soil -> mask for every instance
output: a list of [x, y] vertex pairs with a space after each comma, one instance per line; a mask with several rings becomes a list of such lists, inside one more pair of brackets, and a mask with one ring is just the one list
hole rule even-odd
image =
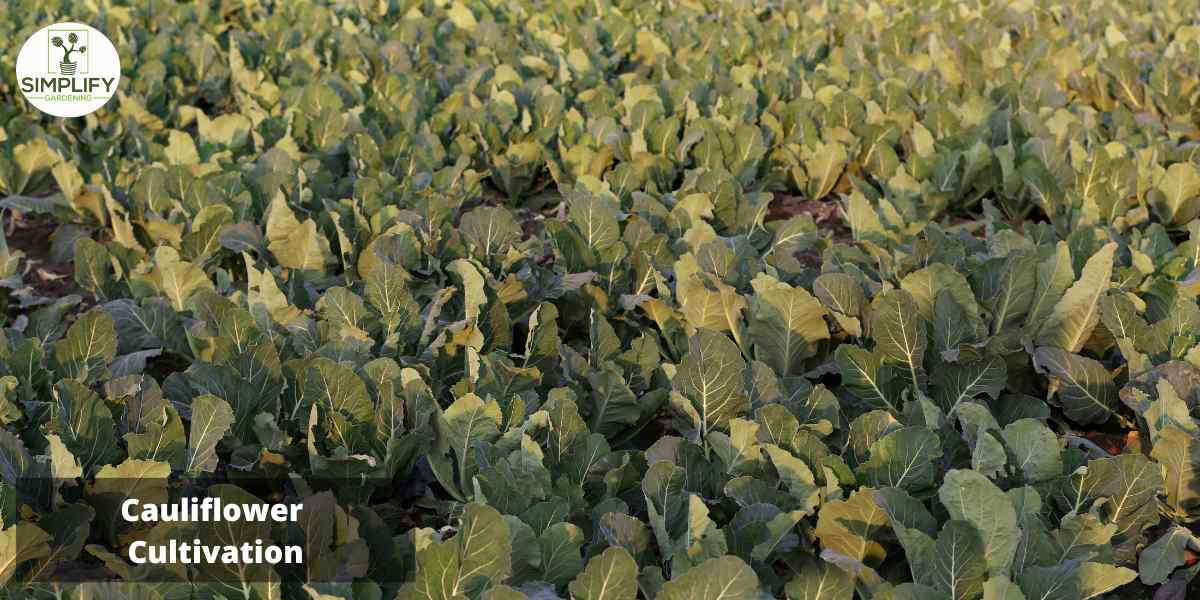
[[809, 215], [822, 232], [829, 232], [834, 242], [849, 243], [852, 239], [852, 232], [841, 217], [839, 205], [833, 201], [814, 200], [781, 193], [776, 193], [768, 206], [768, 211], [765, 218], [767, 222], [786, 219], [803, 214]]
[[51, 242], [58, 225], [52, 218], [39, 215], [9, 212], [4, 215], [2, 223], [10, 251], [20, 250], [24, 255], [18, 264], [25, 283], [32, 287], [36, 295], [54, 298], [65, 296], [73, 292], [76, 286], [74, 280], [74, 265], [70, 263], [58, 263], [51, 260]]

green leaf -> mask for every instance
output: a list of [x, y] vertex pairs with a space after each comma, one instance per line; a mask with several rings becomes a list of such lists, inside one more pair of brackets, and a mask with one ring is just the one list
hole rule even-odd
[[757, 598], [759, 593], [758, 578], [754, 571], [739, 558], [732, 556], [725, 556], [710, 559], [665, 583], [656, 598], [658, 600], [751, 600]]
[[587, 380], [592, 389], [588, 406], [589, 412], [590, 430], [607, 435], [612, 435], [620, 431], [626, 426], [635, 424], [641, 419], [641, 408], [634, 393], [630, 390], [620, 372], [610, 363], [603, 368], [592, 371], [587, 376]]
[[61, 162], [62, 158], [46, 141], [53, 138], [38, 136], [34, 136], [31, 140], [25, 143], [15, 144], [11, 157], [12, 164], [15, 168], [14, 178], [5, 185], [9, 194], [19, 194], [32, 191], [27, 188], [28, 184], [39, 174]]
[[1005, 259], [993, 281], [994, 296], [981, 291], [981, 300], [992, 313], [992, 334], [999, 334], [1007, 328], [1016, 324], [1027, 315], [1032, 305], [1037, 287], [1037, 277], [1038, 271], [1036, 257], [1031, 254], [1019, 251], [1011, 254]]
[[825, 311], [818, 300], [802, 288], [795, 288], [761, 274], [751, 282], [756, 292], [749, 322], [749, 336], [755, 347], [757, 356], [782, 376], [797, 375], [803, 372], [803, 360], [815, 353], [817, 343], [830, 337], [824, 318]]
[[934, 372], [933, 381], [935, 388], [934, 396], [948, 417], [952, 417], [961, 404], [984, 395], [995, 401], [1008, 384], [1007, 369], [1005, 361], [997, 356], [963, 364], [946, 364], [941, 366]]
[[762, 255], [764, 259], [781, 271], [787, 273], [796, 273], [804, 271], [806, 267], [797, 259], [797, 255], [814, 244], [819, 237], [817, 228], [811, 217], [804, 215], [798, 215], [787, 220], [775, 229], [772, 242]]
[[218, 459], [216, 451], [218, 442], [228, 433], [234, 421], [233, 409], [223, 400], [208, 393], [193, 399], [189, 440], [187, 450], [187, 455], [184, 471], [190, 474], [202, 472], [212, 472], [217, 468]]
[[934, 546], [932, 566], [933, 566], [932, 580], [936, 588], [948, 593], [953, 600], [972, 600], [981, 597], [988, 567], [984, 559], [985, 551], [979, 532], [972, 523], [952, 519], [943, 526]]
[[860, 315], [864, 306], [865, 300], [862, 287], [855, 278], [847, 274], [833, 272], [835, 273], [825, 273], [817, 277], [813, 284], [814, 294], [827, 309], [846, 315], [856, 317]]
[[203, 289], [213, 289], [213, 285], [203, 270], [195, 264], [181, 260], [177, 252], [169, 247], [158, 247], [154, 254], [154, 269], [144, 276], [145, 281], [169, 300], [176, 311], [183, 311], [189, 298], [197, 291]]
[[266, 213], [266, 233], [268, 248], [279, 264], [284, 267], [323, 274], [326, 268], [336, 264], [328, 239], [319, 232], [314, 221], [307, 219], [301, 222], [289, 206], [282, 192], [276, 192]]
[[1188, 529], [1175, 525], [1167, 530], [1161, 537], [1141, 552], [1138, 559], [1138, 569], [1141, 582], [1147, 585], [1158, 585], [1164, 583], [1176, 569], [1184, 564], [1187, 559], [1186, 550], [1190, 547], [1194, 550], [1200, 549], [1200, 541], [1194, 537]]
[[117, 335], [119, 353], [128, 353], [146, 349], [164, 348], [185, 356], [189, 353], [188, 343], [179, 316], [166, 299], [157, 297], [145, 300], [141, 306], [128, 299], [115, 300], [104, 304], [99, 307], [113, 318]]
[[676, 264], [677, 290], [681, 309], [689, 325], [698, 329], [708, 329], [719, 332], [730, 331], [737, 337], [741, 328], [741, 316], [747, 305], [745, 298], [738, 294], [735, 288], [720, 281], [708, 274], [689, 271], [684, 266], [688, 260], [682, 259]]
[[343, 287], [337, 286], [327, 290], [317, 302], [316, 308], [327, 325], [337, 331], [339, 337], [354, 337], [366, 334], [361, 330], [368, 313], [365, 303], [360, 296]]
[[497, 585], [488, 589], [481, 594], [480, 600], [528, 600], [529, 597], [524, 593], [506, 585]]
[[610, 452], [609, 444], [603, 435], [596, 433], [582, 435], [575, 438], [562, 466], [570, 481], [581, 489], [596, 473], [597, 468], [604, 465], [602, 461]]
[[521, 235], [520, 226], [510, 212], [503, 207], [481, 206], [463, 215], [461, 219], [459, 229], [468, 242], [478, 250], [478, 258], [485, 259], [493, 255], [501, 254], [512, 244], [518, 241]]
[[984, 557], [990, 574], [996, 575], [1006, 573], [1013, 560], [1021, 534], [1017, 524], [1017, 516], [1012, 503], [1002, 490], [982, 475], [974, 471], [954, 469], [947, 473], [937, 495], [953, 519], [968, 522], [978, 530], [984, 547]]
[[1048, 480], [1062, 475], [1063, 467], [1061, 442], [1055, 434], [1039, 420], [1028, 418], [1023, 418], [1009, 424], [1002, 430], [1002, 436], [1011, 458], [1009, 462], [1022, 472], [1025, 482], [1036, 483]]
[[458, 533], [448, 540], [433, 543], [417, 553], [415, 580], [401, 587], [399, 597], [434, 600], [447, 600], [473, 596], [489, 585], [501, 582], [510, 574], [512, 549], [508, 533], [508, 526], [499, 512], [488, 506], [473, 503], [467, 505]]
[[1006, 576], [995, 576], [990, 578], [984, 583], [983, 600], [1026, 600], [1026, 599], [1020, 588]]
[[673, 381], [673, 386], [689, 400], [700, 419], [698, 426], [702, 436], [712, 430], [725, 427], [731, 418], [744, 414], [750, 404], [744, 390], [743, 377], [746, 363], [736, 345], [726, 336], [715, 331], [700, 329], [688, 341], [688, 351], [680, 365]]
[[1150, 333], [1149, 327], [1145, 321], [1138, 313], [1137, 308], [1130, 296], [1119, 293], [1111, 293], [1104, 296], [1101, 300], [1101, 320], [1112, 335], [1117, 338], [1128, 338], [1135, 341], [1144, 341]]
[[881, 353], [885, 360], [900, 364], [908, 373], [912, 384], [918, 387], [923, 387], [925, 379], [923, 364], [925, 350], [927, 342], [925, 324], [917, 305], [910, 294], [903, 290], [891, 290], [876, 297], [872, 302], [870, 329], [872, 338], [876, 341], [877, 351]]
[[1153, 441], [1151, 456], [1161, 464], [1165, 478], [1168, 505], [1179, 515], [1194, 515], [1200, 508], [1200, 453], [1200, 441], [1194, 435], [1169, 425]]
[[[572, 392], [567, 388], [557, 388], [550, 391], [548, 399], [542, 408], [548, 415], [551, 430], [546, 434], [545, 449], [545, 454], [551, 465], [558, 464], [562, 462], [572, 446], [573, 441], [581, 435], [587, 435], [588, 431], [586, 424], [580, 415]], [[493, 421], [492, 428], [497, 425]]]
[[[1108, 499], [1101, 507], [1101, 514], [1107, 522], [1117, 525], [1117, 536], [1123, 539], [1140, 534], [1141, 528], [1150, 524], [1143, 522], [1146, 508], [1157, 512], [1157, 505], [1151, 501], [1162, 492], [1164, 482], [1162, 466], [1137, 453], [1128, 453], [1109, 458], [1091, 460], [1079, 486], [1080, 492], [1077, 496], [1082, 496], [1084, 500], [1103, 498]], [[1165, 465], [1169, 481], [1170, 465]], [[1157, 515], [1152, 513], [1153, 522], [1157, 522]]]
[[318, 357], [310, 361], [301, 391], [301, 405], [306, 406], [316, 406], [324, 416], [330, 435], [336, 442], [349, 447], [348, 438], [352, 421], [362, 422], [371, 420], [375, 408], [363, 380], [344, 364], [322, 357]]
[[936, 433], [921, 427], [907, 427], [890, 432], [871, 446], [869, 459], [857, 468], [857, 472], [862, 481], [874, 487], [892, 487], [914, 492], [933, 487], [936, 471], [934, 461], [942, 456], [940, 441]]
[[50, 534], [52, 550], [50, 555], [35, 564], [28, 577], [32, 581], [43, 581], [48, 574], [53, 572], [61, 565], [65, 565], [77, 559], [91, 532], [91, 526], [96, 516], [96, 510], [84, 503], [75, 503], [62, 506], [55, 512], [45, 516], [38, 525]]
[[882, 508], [891, 522], [892, 528], [903, 527], [932, 537], [937, 531], [937, 522], [926, 507], [923, 500], [920, 500], [897, 488], [884, 488], [876, 492], [875, 497], [876, 504]]
[[780, 480], [793, 498], [799, 502], [799, 509], [806, 512], [814, 508], [817, 502], [818, 492], [815, 476], [809, 466], [790, 452], [773, 444], [763, 444], [762, 448], [766, 453], [779, 476]]
[[552, 485], [550, 472], [543, 465], [541, 453], [527, 446], [500, 457], [490, 456], [486, 453], [480, 453], [476, 456], [481, 460], [480, 469], [473, 480], [477, 494], [482, 493], [481, 498], [486, 498], [492, 506], [503, 512], [510, 513], [518, 512], [533, 502], [549, 496]]
[[1200, 432], [1200, 424], [1192, 419], [1187, 401], [1182, 398], [1167, 378], [1160, 378], [1156, 384], [1157, 398], [1142, 413], [1152, 439], [1157, 438], [1161, 432], [1170, 426], [1195, 434]]
[[974, 445], [972, 450], [971, 465], [973, 469], [988, 477], [995, 477], [1007, 463], [1007, 459], [1004, 448], [992, 431], [981, 431], [976, 434]]
[[475, 30], [477, 26], [477, 21], [474, 15], [468, 7], [461, 2], [454, 2], [447, 11], [447, 15], [450, 20], [457, 28], [470, 32]]
[[601, 516], [599, 527], [599, 535], [615, 549], [621, 549], [633, 556], [640, 556], [650, 547], [651, 537], [650, 531], [644, 523], [636, 518], [623, 513], [609, 512]]
[[102, 310], [91, 310], [81, 316], [71, 325], [63, 339], [54, 343], [54, 355], [63, 375], [85, 383], [99, 377], [116, 356], [117, 350], [117, 339], [115, 325], [112, 317]]
[[1086, 600], [1113, 590], [1137, 578], [1137, 573], [1130, 569], [1113, 565], [1094, 562], [1067, 561], [1056, 565], [1028, 567], [1017, 576], [1018, 583], [1027, 598], [1043, 600]]
[[85, 472], [90, 472], [113, 461], [120, 456], [121, 450], [116, 438], [114, 421], [108, 405], [94, 392], [72, 379], [63, 379], [53, 387], [53, 391], [56, 402], [54, 409], [57, 414], [58, 430], [64, 444], [73, 453]]
[[[539, 575], [541, 564], [541, 555], [540, 548], [537, 542], [537, 535], [532, 527], [520, 518], [512, 515], [503, 515], [509, 530], [509, 543], [513, 551], [511, 559], [512, 571], [510, 582], [515, 583], [536, 579]], [[543, 522], [537, 522], [540, 531], [544, 531]], [[559, 514], [555, 513], [546, 518], [559, 518]], [[534, 505], [538, 507], [543, 505]]]
[[635, 600], [637, 593], [637, 565], [627, 551], [618, 547], [610, 547], [588, 561], [587, 566], [569, 586], [570, 596], [577, 600]]
[[1056, 347], [1041, 347], [1036, 349], [1033, 357], [1034, 365], [1040, 370], [1056, 380], [1058, 384], [1057, 395], [1068, 417], [1081, 424], [1101, 423], [1108, 420], [1116, 403], [1116, 388], [1111, 373], [1100, 363], [1092, 359], [1080, 356]]
[[829, 194], [832, 190], [845, 167], [848, 157], [845, 149], [840, 143], [834, 142], [824, 143], [818, 142], [810, 152], [806, 150], [803, 162], [807, 176], [807, 194], [809, 199], [820, 199]]
[[[700, 497], [694, 494], [688, 494], [686, 531], [683, 538], [674, 546], [673, 572], [677, 574], [704, 560], [721, 556], [727, 553], [739, 554], [737, 548], [731, 548], [730, 534], [717, 528], [717, 524], [709, 516], [709, 508]], [[772, 545], [773, 538], [768, 533], [761, 545]], [[771, 548], [763, 548], [762, 552], [769, 553]], [[738, 520], [735, 514], [734, 521]], [[757, 548], [752, 548], [751, 553]]]
[[1054, 255], [1046, 259], [1038, 265], [1036, 290], [1025, 322], [1032, 331], [1040, 331], [1046, 324], [1048, 319], [1065, 292], [1074, 280], [1074, 275], [1069, 248], [1066, 242], [1058, 242]]
[[202, 142], [217, 144], [235, 149], [245, 144], [254, 125], [247, 116], [237, 113], [222, 114], [211, 120], [203, 118], [198, 121], [198, 131]]
[[1161, 200], [1155, 208], [1165, 222], [1175, 225], [1182, 225], [1200, 216], [1200, 203], [1194, 201], [1200, 194], [1200, 172], [1192, 162], [1178, 162], [1171, 165], [1157, 185], [1156, 190], [1161, 196]]
[[877, 239], [886, 235], [886, 231], [875, 207], [859, 190], [855, 189], [844, 202], [847, 222], [852, 231], [854, 240]]
[[1036, 339], [1037, 345], [1057, 347], [1072, 353], [1078, 352], [1088, 340], [1100, 318], [1100, 299], [1109, 288], [1113, 267], [1113, 257], [1118, 244], [1110, 242], [1089, 258], [1079, 279], [1065, 293], [1055, 305], [1046, 322], [1040, 329]]
[[191, 136], [185, 132], [176, 130], [168, 130], [168, 144], [164, 150], [164, 155], [168, 164], [175, 165], [194, 165], [200, 162], [195, 143]]
[[852, 578], [844, 571], [826, 562], [808, 557], [797, 560], [800, 564], [796, 576], [787, 583], [785, 590], [788, 600], [854, 600], [854, 583]]
[[618, 242], [620, 237], [617, 208], [610, 199], [585, 192], [572, 195], [568, 208], [568, 216], [579, 231], [585, 243], [593, 250], [603, 253]]
[[809, 511], [805, 510], [797, 510], [779, 513], [766, 522], [764, 526], [765, 535], [763, 540], [752, 547], [751, 552], [751, 558], [755, 561], [767, 563], [771, 562], [770, 556], [777, 549], [785, 550], [789, 546], [785, 543], [790, 537], [794, 537], [793, 532], [798, 523], [804, 518]]
[[499, 406], [495, 401], [485, 403], [473, 394], [467, 394], [459, 398], [446, 409], [444, 415], [445, 437], [442, 442], [448, 450], [452, 450], [455, 456], [459, 483], [464, 485], [469, 483], [472, 471], [475, 467], [473, 446], [481, 442], [492, 442], [500, 435], [499, 428], [504, 419]]
[[447, 266], [447, 271], [456, 274], [461, 282], [461, 290], [463, 295], [464, 311], [465, 318], [470, 321], [479, 319], [483, 308], [487, 303], [486, 290], [486, 282], [481, 268], [474, 262], [464, 259], [456, 259]]
[[83, 237], [76, 240], [73, 247], [74, 267], [74, 279], [79, 286], [90, 291], [99, 298], [106, 298], [106, 290], [110, 284], [112, 277], [111, 257], [104, 247], [90, 238]]
[[48, 455], [50, 459], [50, 475], [57, 480], [68, 480], [83, 476], [82, 468], [75, 457], [65, 445], [59, 436], [51, 434], [46, 436], [48, 444]]
[[409, 325], [416, 325], [420, 309], [413, 299], [407, 285], [409, 277], [403, 268], [382, 260], [366, 277], [366, 295], [369, 302], [380, 314], [386, 330], [390, 333]]
[[869, 351], [857, 346], [842, 343], [834, 353], [834, 360], [840, 372], [844, 385], [856, 396], [864, 401], [872, 408], [886, 409], [894, 413], [900, 413], [889, 397], [888, 387], [892, 379], [890, 367], [884, 366], [882, 353], [875, 351]]
[[970, 339], [983, 334], [985, 329], [976, 298], [965, 276], [959, 271], [944, 263], [936, 263], [908, 274], [901, 282], [901, 288], [910, 294], [925, 321], [932, 322], [941, 316], [934, 308], [939, 296], [946, 294], [957, 306], [964, 321], [958, 325], [964, 328]]
[[861, 285], [852, 277], [843, 273], [823, 273], [813, 283], [813, 293], [818, 299], [831, 313], [842, 329], [852, 336], [859, 337], [863, 334], [861, 317], [865, 303], [865, 296]]
[[934, 564], [935, 560], [935, 541], [929, 533], [919, 529], [905, 526], [893, 517], [892, 527], [903, 549], [914, 582], [923, 585], [933, 585], [936, 569]]
[[687, 497], [684, 491], [685, 471], [667, 461], [657, 461], [649, 466], [641, 483], [641, 488], [646, 500], [649, 521], [659, 547], [663, 549], [664, 554], [669, 554], [675, 546], [677, 540], [687, 529]]
[[583, 559], [581, 553], [581, 548], [585, 541], [584, 533], [579, 527], [567, 522], [559, 522], [549, 527], [540, 537], [538, 541], [540, 552], [543, 579], [557, 586], [564, 586], [583, 570]]
[[29, 522], [21, 522], [0, 532], [0, 586], [7, 584], [21, 564], [50, 556], [51, 550], [49, 545], [50, 537], [44, 530]]

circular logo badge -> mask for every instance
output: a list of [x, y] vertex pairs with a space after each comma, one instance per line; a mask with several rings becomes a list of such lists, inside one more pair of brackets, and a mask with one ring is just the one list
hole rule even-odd
[[88, 25], [68, 22], [55, 24], [41, 29], [26, 40], [17, 57], [16, 70], [18, 87], [26, 99], [35, 107], [45, 113], [59, 117], [76, 117], [89, 114], [99, 109], [116, 93], [121, 74], [119, 57], [115, 47], [103, 33]]

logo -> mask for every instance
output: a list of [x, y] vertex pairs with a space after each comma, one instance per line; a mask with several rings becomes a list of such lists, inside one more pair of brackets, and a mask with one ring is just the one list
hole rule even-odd
[[16, 71], [18, 86], [27, 101], [42, 112], [59, 117], [76, 117], [89, 114], [101, 108], [116, 93], [120, 78], [120, 60], [114, 45], [102, 32], [87, 25], [67, 22], [51, 25], [40, 30], [28, 38], [19, 52], [16, 63]]

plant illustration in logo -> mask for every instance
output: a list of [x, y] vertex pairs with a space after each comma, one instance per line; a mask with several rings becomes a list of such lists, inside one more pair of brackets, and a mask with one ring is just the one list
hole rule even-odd
[[86, 46], [75, 47], [79, 40], [77, 33], [72, 32], [67, 35], [67, 41], [70, 45], [69, 47], [65, 46], [62, 38], [58, 36], [52, 37], [51, 41], [52, 45], [62, 49], [64, 53], [63, 57], [59, 64], [61, 73], [65, 75], [75, 75], [77, 66], [76, 62], [72, 61], [72, 54], [76, 52], [82, 53], [86, 53]]

